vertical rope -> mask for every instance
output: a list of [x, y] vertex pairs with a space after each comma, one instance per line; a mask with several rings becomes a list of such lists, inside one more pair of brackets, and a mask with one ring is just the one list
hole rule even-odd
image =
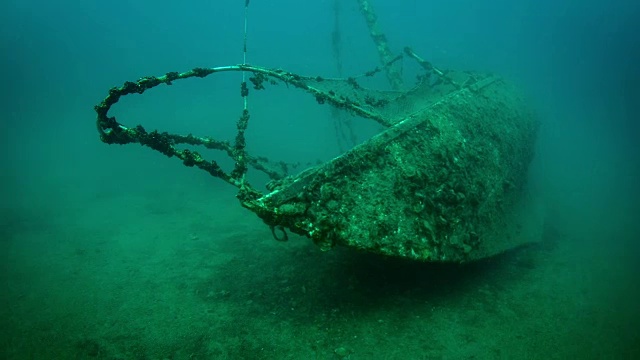
[[[235, 165], [231, 175], [234, 181], [236, 181], [240, 189], [241, 195], [244, 190], [245, 177], [248, 169], [245, 149], [246, 147], [245, 134], [250, 116], [248, 109], [248, 99], [249, 90], [246, 81], [246, 72], [242, 70], [241, 95], [243, 99], [243, 109], [242, 114], [237, 123], [237, 132], [233, 152], [233, 156], [235, 161]], [[250, 0], [245, 0], [244, 30], [243, 59], [243, 65], [246, 65], [247, 53], [248, 15], [248, 8]]]
[[384, 34], [380, 29], [377, 16], [369, 0], [357, 0], [370, 32], [370, 35], [376, 46], [380, 59], [392, 88], [396, 90], [401, 89], [402, 85], [402, 78], [400, 72], [390, 65], [394, 60], [394, 56], [389, 47], [386, 36]]
[[336, 59], [336, 64], [338, 73], [338, 77], [342, 77], [342, 41], [340, 21], [340, 0], [334, 0], [333, 6], [334, 24], [334, 28], [332, 34], [332, 46], [334, 58]]
[[[333, 120], [338, 146], [341, 153], [353, 147], [357, 144], [357, 138], [353, 129], [351, 118], [347, 116], [345, 112], [335, 107], [331, 107], [331, 116]], [[342, 32], [340, 19], [341, 19], [341, 0], [334, 0], [333, 5], [334, 27], [331, 37], [333, 53], [336, 62], [337, 70], [337, 74], [340, 79], [343, 75], [342, 50]]]

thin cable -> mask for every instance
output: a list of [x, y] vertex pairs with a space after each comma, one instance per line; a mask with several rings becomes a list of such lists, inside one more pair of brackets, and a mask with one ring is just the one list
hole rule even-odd
[[[244, 70], [242, 72], [241, 95], [243, 99], [243, 111], [241, 116], [237, 123], [238, 134], [237, 132], [234, 148], [234, 156], [236, 163], [231, 174], [232, 179], [237, 179], [241, 193], [245, 191], [245, 187], [244, 187], [247, 169], [245, 136], [244, 134], [247, 128], [250, 115], [248, 109], [248, 99], [249, 90], [246, 81], [246, 74]], [[248, 12], [249, 0], [245, 0], [244, 33], [243, 58], [243, 66], [246, 66], [247, 52], [248, 16]]]
[[[247, 45], [248, 23], [248, 8], [250, 0], [246, 0], [245, 3], [244, 29], [244, 35], [243, 58], [243, 65], [246, 65], [247, 53]], [[243, 87], [246, 87], [246, 81], [245, 74], [246, 74], [243, 70], [242, 75], [242, 79]], [[247, 110], [247, 95], [243, 96], [244, 102], [244, 110]]]

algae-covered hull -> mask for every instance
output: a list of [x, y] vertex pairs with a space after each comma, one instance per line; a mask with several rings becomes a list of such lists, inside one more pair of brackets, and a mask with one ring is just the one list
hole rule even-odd
[[276, 231], [288, 230], [312, 239], [316, 244], [325, 249], [338, 245], [381, 254], [424, 261], [462, 262], [487, 257], [538, 239], [542, 228], [526, 185], [528, 168], [532, 159], [538, 124], [520, 95], [510, 84], [498, 78], [488, 77], [471, 85], [444, 95], [439, 99], [430, 98], [428, 105], [399, 120], [383, 132], [333, 160], [295, 176], [274, 182], [269, 193], [259, 198], [243, 201], [243, 205], [257, 214]]

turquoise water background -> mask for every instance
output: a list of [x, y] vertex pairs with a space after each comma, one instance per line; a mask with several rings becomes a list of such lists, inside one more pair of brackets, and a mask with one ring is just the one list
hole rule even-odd
[[[640, 152], [637, 145], [640, 137], [640, 5], [631, 1], [450, 1], [446, 2], [371, 0], [393, 52], [409, 46], [438, 67], [493, 72], [509, 77], [527, 93], [542, 122], [531, 178], [545, 207], [547, 229], [543, 243], [466, 267], [411, 264], [338, 249], [323, 254], [306, 238], [292, 237], [288, 243], [274, 242], [268, 228], [238, 204], [231, 186], [138, 145], [108, 146], [99, 141], [93, 108], [111, 87], [149, 75], [242, 63], [245, 2], [9, 1], [0, 4], [2, 150], [0, 181], [0, 355], [10, 359], [640, 359], [640, 280]], [[339, 21], [342, 74], [348, 76], [379, 67], [378, 55], [356, 1], [253, 1], [249, 3], [247, 63], [310, 75], [339, 76], [331, 37]], [[239, 72], [199, 80], [188, 80], [122, 99], [112, 111], [121, 123], [175, 132], [192, 132], [232, 140], [242, 104]], [[330, 111], [304, 96], [281, 86], [275, 90], [251, 93], [249, 104], [252, 114], [247, 137], [250, 151], [288, 162], [324, 161], [340, 154]], [[372, 128], [358, 123], [364, 133]]]

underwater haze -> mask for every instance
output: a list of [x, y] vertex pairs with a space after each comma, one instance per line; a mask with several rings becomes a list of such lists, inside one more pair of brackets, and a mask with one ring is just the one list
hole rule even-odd
[[[0, 100], [3, 146], [0, 197], [0, 359], [640, 359], [640, 2], [634, 1], [515, 0], [473, 1], [360, 0], [275, 1], [79, 1], [5, 0], [0, 5], [1, 69], [4, 92]], [[141, 145], [108, 145], [100, 142], [94, 108], [116, 86], [148, 76], [242, 63], [247, 21], [246, 63], [312, 76], [348, 78], [382, 66], [361, 8], [367, 2], [373, 11], [394, 57], [407, 46], [438, 68], [498, 73], [523, 90], [541, 122], [529, 183], [544, 211], [544, 236], [539, 242], [468, 264], [426, 264], [385, 257], [338, 247], [324, 253], [307, 238], [290, 234], [288, 242], [275, 242], [271, 229], [236, 200], [236, 187]], [[251, 114], [246, 134], [247, 150], [272, 160], [308, 165], [331, 160], [381, 129], [367, 119], [354, 119], [347, 137], [327, 104], [321, 106], [312, 97], [281, 84], [262, 91], [250, 90], [246, 103]], [[240, 94], [241, 72], [229, 72], [202, 79], [187, 79], [121, 98], [110, 113], [122, 124], [233, 141], [244, 104]], [[409, 89], [418, 72], [402, 59], [402, 75]], [[204, 152], [229, 172], [234, 163], [222, 153]], [[248, 180], [262, 191], [268, 177], [250, 172]]]

